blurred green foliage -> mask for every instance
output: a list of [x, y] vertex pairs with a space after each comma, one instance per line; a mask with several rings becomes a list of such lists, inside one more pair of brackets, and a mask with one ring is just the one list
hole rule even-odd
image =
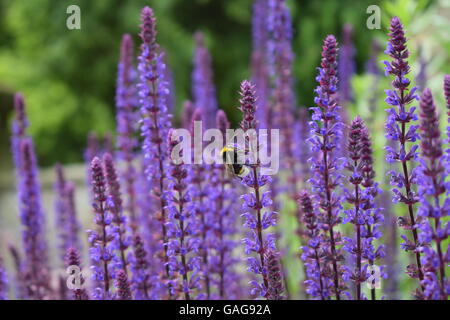
[[[108, 131], [114, 131], [114, 97], [116, 70], [121, 34], [132, 33], [138, 46], [139, 17], [141, 8], [146, 5], [154, 8], [158, 21], [158, 40], [167, 54], [168, 64], [174, 74], [177, 102], [177, 115], [183, 100], [190, 98], [190, 80], [192, 68], [193, 34], [196, 30], [202, 30], [206, 36], [206, 41], [213, 57], [213, 65], [218, 97], [221, 108], [225, 109], [235, 124], [240, 116], [236, 111], [238, 84], [243, 79], [249, 77], [249, 64], [251, 48], [251, 12], [252, 0], [141, 0], [131, 1], [117, 0], [101, 1], [79, 0], [42, 0], [24, 1], [2, 0], [0, 4], [0, 92], [22, 91], [26, 97], [31, 124], [30, 131], [35, 139], [40, 165], [50, 165], [57, 161], [70, 162], [81, 160], [87, 132], [93, 129], [102, 136]], [[322, 39], [328, 34], [333, 33], [340, 39], [342, 26], [346, 21], [354, 25], [358, 73], [364, 72], [364, 64], [369, 56], [372, 38], [385, 37], [386, 29], [370, 30], [366, 28], [366, 8], [373, 3], [381, 6], [384, 25], [396, 11], [410, 21], [413, 16], [411, 12], [422, 12], [429, 4], [428, 0], [411, 1], [335, 0], [310, 1], [304, 0], [288, 0], [295, 30], [293, 45], [296, 58], [295, 62], [296, 92], [298, 105], [311, 106], [312, 102], [316, 71], [319, 62]], [[73, 3], [81, 7], [81, 30], [67, 30], [66, 25], [66, 8]]]

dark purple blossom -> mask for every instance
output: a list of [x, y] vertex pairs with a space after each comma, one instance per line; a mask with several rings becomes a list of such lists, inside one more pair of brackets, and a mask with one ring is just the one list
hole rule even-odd
[[153, 219], [160, 221], [161, 230], [158, 242], [157, 256], [161, 259], [162, 272], [155, 270], [159, 277], [159, 283], [166, 288], [166, 293], [172, 299], [172, 291], [169, 284], [164, 282], [170, 279], [170, 272], [168, 263], [167, 248], [168, 241], [166, 228], [167, 218], [166, 208], [168, 195], [166, 191], [168, 163], [167, 148], [166, 144], [168, 131], [170, 126], [170, 116], [167, 109], [167, 98], [169, 91], [166, 80], [164, 79], [165, 71], [164, 59], [156, 40], [156, 20], [152, 9], [146, 7], [142, 10], [141, 19], [141, 30], [140, 35], [142, 42], [138, 67], [140, 80], [138, 86], [139, 90], [141, 118], [141, 132], [144, 139], [142, 148], [144, 155], [145, 173], [149, 181], [154, 202]]
[[321, 233], [316, 209], [314, 208], [310, 194], [305, 190], [300, 191], [299, 198], [298, 197], [300, 212], [301, 210], [300, 224], [304, 224], [304, 230], [302, 235], [307, 239], [306, 245], [301, 247], [302, 253], [301, 258], [304, 262], [306, 270], [306, 277], [304, 284], [306, 287], [306, 293], [316, 299], [320, 299], [324, 300], [329, 298], [330, 294], [330, 289], [333, 285], [333, 281], [330, 277], [333, 271], [329, 270], [330, 265], [325, 262], [327, 255], [326, 251], [324, 251], [323, 246], [325, 243], [325, 239]]
[[[78, 250], [72, 247], [69, 247], [66, 252], [65, 261], [65, 268], [73, 267], [71, 268], [76, 267], [80, 269], [78, 270], [74, 269], [75, 272], [80, 271], [80, 273], [74, 274], [76, 273], [70, 274], [73, 276], [73, 280], [72, 285], [74, 285], [73, 294], [73, 300], [88, 300], [89, 298], [86, 288], [86, 282], [83, 276], [81, 263], [79, 255]], [[76, 286], [80, 286], [77, 288]]]
[[132, 248], [134, 253], [131, 259], [132, 281], [132, 287], [134, 295], [137, 300], [147, 300], [150, 298], [151, 290], [152, 285], [150, 281], [149, 265], [148, 260], [149, 258], [142, 239], [139, 234], [135, 234], [133, 238]]
[[132, 300], [132, 296], [127, 274], [124, 270], [120, 269], [116, 271], [115, 280], [115, 285], [117, 289], [116, 294], [116, 299], [119, 300]]
[[90, 254], [93, 265], [91, 268], [93, 272], [92, 276], [95, 284], [100, 286], [95, 288], [94, 295], [96, 299], [111, 299], [111, 293], [110, 291], [112, 276], [110, 268], [110, 264], [114, 256], [113, 249], [111, 245], [113, 238], [111, 231], [112, 215], [108, 212], [107, 205], [106, 183], [101, 160], [96, 156], [91, 163], [91, 182], [93, 199], [94, 221], [99, 231], [88, 230], [89, 237], [89, 241], [91, 245]]
[[422, 255], [421, 260], [423, 267], [424, 278], [422, 282], [424, 289], [423, 294], [425, 299], [441, 299], [446, 300], [450, 292], [450, 284], [445, 274], [445, 269], [449, 261], [446, 261], [445, 242], [450, 233], [449, 224], [445, 221], [450, 211], [450, 199], [446, 198], [441, 202], [442, 195], [446, 193], [446, 178], [445, 161], [443, 154], [442, 142], [440, 136], [439, 119], [430, 89], [425, 89], [421, 97], [419, 126], [421, 154], [420, 165], [418, 169], [420, 206], [418, 211], [419, 239]]
[[404, 237], [405, 242], [402, 245], [403, 249], [415, 253], [418, 273], [418, 279], [423, 280], [422, 266], [420, 260], [420, 254], [418, 249], [419, 243], [417, 232], [416, 218], [414, 212], [414, 204], [419, 201], [413, 187], [415, 180], [414, 166], [417, 158], [417, 145], [413, 144], [418, 138], [417, 130], [418, 126], [413, 124], [417, 119], [415, 112], [415, 107], [408, 107], [415, 99], [418, 100], [418, 96], [415, 95], [416, 88], [409, 89], [410, 84], [410, 80], [406, 77], [410, 71], [410, 68], [407, 59], [409, 55], [406, 45], [407, 40], [404, 34], [403, 27], [398, 17], [394, 17], [391, 22], [388, 45], [385, 53], [392, 58], [391, 62], [385, 61], [385, 74], [396, 76], [392, 82], [393, 90], [386, 90], [387, 96], [386, 101], [391, 107], [387, 109], [388, 115], [385, 127], [386, 129], [386, 136], [388, 140], [394, 141], [395, 145], [385, 147], [387, 152], [386, 159], [389, 163], [398, 163], [401, 167], [400, 171], [392, 170], [388, 173], [391, 179], [392, 190], [394, 197], [393, 201], [404, 203], [408, 210], [408, 217], [400, 217], [402, 225], [407, 229], [412, 231], [413, 238], [413, 242]]
[[202, 117], [203, 125], [205, 129], [213, 128], [215, 125], [215, 116], [217, 109], [217, 103], [215, 89], [213, 81], [213, 74], [211, 57], [205, 45], [204, 37], [201, 32], [197, 32], [194, 37], [196, 47], [194, 55], [194, 66], [192, 76], [192, 88], [193, 102], [196, 108], [200, 108], [202, 111]]
[[268, 283], [267, 294], [267, 300], [280, 300], [284, 299], [283, 292], [284, 294], [282, 268], [281, 270], [279, 259], [279, 253], [272, 249], [270, 249], [265, 252], [265, 262], [267, 269], [267, 279]]
[[334, 36], [330, 35], [325, 38], [323, 46], [321, 65], [319, 69], [319, 74], [316, 79], [320, 85], [315, 89], [316, 95], [315, 102], [318, 107], [312, 107], [313, 115], [310, 123], [311, 133], [310, 141], [312, 154], [319, 154], [309, 160], [312, 162], [312, 176], [310, 180], [316, 200], [320, 207], [319, 219], [322, 231], [327, 240], [323, 246], [328, 256], [326, 261], [332, 265], [332, 277], [334, 285], [332, 293], [339, 301], [342, 291], [345, 287], [342, 277], [343, 272], [342, 265], [344, 258], [340, 250], [341, 234], [334, 229], [341, 223], [340, 213], [342, 197], [337, 191], [341, 184], [340, 170], [342, 166], [341, 160], [337, 158], [336, 152], [342, 138], [342, 123], [340, 117], [340, 109], [337, 99], [337, 44]]

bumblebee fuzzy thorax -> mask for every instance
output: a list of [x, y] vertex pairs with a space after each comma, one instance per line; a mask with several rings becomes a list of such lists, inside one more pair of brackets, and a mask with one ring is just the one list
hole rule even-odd
[[248, 168], [247, 168], [243, 162], [242, 155], [242, 151], [235, 147], [231, 146], [225, 146], [220, 152], [222, 160], [228, 172], [232, 175], [236, 177], [242, 178], [246, 176], [249, 172]]

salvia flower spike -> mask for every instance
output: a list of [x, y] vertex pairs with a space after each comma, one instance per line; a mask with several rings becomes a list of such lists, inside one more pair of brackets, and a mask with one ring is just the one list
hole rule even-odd
[[390, 163], [399, 163], [401, 171], [392, 170], [388, 173], [391, 178], [392, 191], [394, 196], [394, 201], [404, 203], [408, 211], [408, 217], [400, 217], [401, 225], [412, 231], [413, 241], [403, 236], [404, 242], [402, 246], [404, 250], [413, 252], [416, 257], [416, 265], [409, 265], [410, 274], [418, 277], [421, 282], [424, 278], [420, 259], [419, 244], [414, 206], [419, 201], [413, 188], [415, 179], [414, 168], [417, 156], [418, 145], [412, 144], [418, 139], [417, 126], [413, 124], [417, 119], [414, 106], [408, 107], [414, 100], [418, 100], [415, 87], [410, 89], [410, 80], [406, 77], [411, 70], [406, 59], [410, 56], [406, 46], [406, 39], [403, 27], [398, 17], [394, 17], [391, 22], [388, 45], [385, 52], [393, 61], [384, 61], [386, 75], [392, 75], [396, 78], [392, 81], [393, 90], [386, 90], [387, 96], [386, 101], [391, 107], [387, 109], [388, 115], [386, 123], [386, 138], [396, 143], [394, 147], [386, 146], [386, 160]]
[[329, 266], [325, 261], [327, 254], [325, 250], [326, 238], [321, 234], [317, 212], [313, 205], [312, 199], [307, 190], [301, 190], [299, 196], [299, 205], [301, 212], [301, 221], [305, 226], [304, 236], [307, 238], [307, 245], [302, 247], [302, 251], [301, 258], [304, 262], [306, 267], [306, 278], [303, 284], [307, 287], [306, 292], [315, 299], [329, 300], [331, 288], [333, 285], [333, 280], [327, 275], [332, 274], [328, 271]]
[[133, 162], [136, 157], [134, 149], [137, 145], [136, 132], [137, 134], [137, 114], [138, 98], [135, 83], [137, 79], [137, 73], [134, 66], [134, 45], [131, 35], [125, 34], [122, 39], [116, 89], [116, 111], [117, 133], [117, 146], [119, 159], [125, 161], [125, 167], [121, 172], [121, 176], [124, 183], [125, 194], [127, 195], [125, 207], [131, 221], [130, 221], [132, 228], [137, 228], [137, 200], [136, 189], [137, 171]]
[[[171, 193], [168, 204], [168, 227], [169, 243], [168, 247], [169, 265], [171, 272], [177, 273], [181, 279], [179, 279], [182, 295], [185, 300], [189, 300], [193, 298], [192, 291], [196, 289], [200, 290], [200, 279], [201, 271], [200, 258], [197, 253], [199, 250], [199, 224], [191, 203], [192, 195], [186, 180], [190, 174], [188, 171], [191, 166], [185, 165], [181, 159], [171, 159], [170, 174], [171, 179], [170, 184]], [[173, 157], [173, 151], [178, 142], [178, 137], [175, 136], [174, 131], [170, 130], [168, 139], [169, 151]]]
[[448, 279], [446, 278], [445, 269], [448, 263], [445, 258], [446, 256], [444, 241], [448, 238], [449, 234], [448, 222], [446, 223], [444, 219], [448, 216], [450, 208], [450, 202], [448, 198], [441, 201], [442, 196], [446, 193], [446, 174], [442, 143], [440, 136], [439, 119], [430, 89], [425, 89], [421, 97], [420, 106], [419, 128], [421, 153], [420, 165], [418, 169], [419, 181], [419, 195], [421, 207], [419, 207], [418, 214], [422, 219], [419, 223], [419, 232], [418, 236], [422, 254], [421, 260], [423, 267], [424, 278], [422, 282], [424, 289], [423, 295], [425, 299], [440, 299], [447, 300], [449, 293]]
[[[268, 297], [269, 284], [267, 276], [267, 267], [265, 263], [265, 254], [269, 249], [276, 250], [275, 242], [275, 238], [273, 234], [267, 234], [264, 239], [263, 230], [276, 225], [277, 213], [271, 210], [272, 201], [269, 190], [263, 191], [265, 186], [270, 184], [271, 178], [260, 173], [260, 166], [259, 159], [252, 159], [250, 174], [243, 178], [242, 183], [252, 191], [240, 197], [244, 200], [243, 209], [244, 226], [251, 230], [248, 237], [244, 238], [245, 250], [247, 254], [255, 253], [260, 257], [256, 258], [252, 256], [248, 257], [249, 271], [261, 276], [263, 281], [259, 284], [256, 280], [252, 282], [253, 286], [252, 294]], [[241, 83], [240, 94], [240, 109], [243, 114], [243, 118], [241, 122], [241, 128], [245, 131], [257, 129], [256, 108], [256, 98], [253, 84], [246, 80]], [[248, 141], [249, 145], [254, 145], [255, 141]], [[256, 150], [258, 150], [258, 141], [256, 141]], [[256, 139], [256, 136], [248, 135]]]
[[339, 143], [342, 139], [342, 123], [340, 117], [340, 109], [337, 99], [337, 44], [334, 36], [328, 35], [324, 41], [322, 49], [322, 58], [319, 73], [316, 79], [319, 84], [315, 90], [316, 94], [315, 102], [318, 107], [312, 107], [313, 115], [310, 123], [311, 133], [310, 143], [312, 152], [321, 154], [311, 159], [313, 174], [310, 180], [320, 208], [320, 217], [323, 230], [328, 239], [327, 251], [332, 268], [334, 287], [333, 295], [339, 300], [341, 295], [341, 291], [345, 287], [342, 278], [343, 271], [341, 267], [343, 256], [340, 248], [341, 234], [334, 229], [341, 223], [340, 213], [341, 209], [341, 197], [337, 190], [341, 183], [341, 174], [342, 162], [336, 155]]
[[103, 169], [102, 162], [97, 156], [91, 161], [91, 181], [93, 200], [94, 221], [98, 230], [88, 230], [89, 240], [91, 245], [90, 252], [91, 259], [94, 265], [91, 267], [93, 270], [93, 280], [100, 286], [95, 288], [94, 294], [96, 299], [111, 299], [111, 283], [113, 274], [111, 273], [110, 266], [114, 256], [113, 249], [111, 243], [113, 236], [111, 233], [111, 224], [113, 218], [107, 208], [107, 199], [106, 183]]
[[145, 172], [152, 188], [152, 195], [158, 199], [156, 215], [153, 219], [157, 219], [161, 222], [160, 246], [159, 250], [162, 261], [161, 265], [165, 272], [158, 272], [161, 283], [167, 280], [166, 292], [171, 299], [172, 297], [172, 291], [169, 284], [170, 272], [168, 263], [167, 248], [168, 240], [166, 226], [167, 212], [166, 214], [167, 198], [166, 190], [167, 184], [167, 147], [165, 142], [170, 125], [170, 116], [167, 109], [168, 86], [164, 78], [165, 72], [165, 65], [163, 56], [156, 41], [156, 20], [152, 9], [146, 7], [142, 10], [141, 17], [141, 29], [140, 36], [142, 40], [138, 66], [139, 76], [139, 81], [138, 85], [140, 101], [141, 125], [141, 132], [144, 139], [143, 145]]

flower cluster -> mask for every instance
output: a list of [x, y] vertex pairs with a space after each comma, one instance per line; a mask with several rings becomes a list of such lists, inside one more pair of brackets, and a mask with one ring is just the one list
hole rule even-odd
[[[351, 27], [345, 24], [340, 58], [335, 37], [331, 34], [324, 39], [311, 119], [307, 108], [297, 108], [295, 100], [291, 17], [285, 0], [255, 0], [253, 15], [252, 82], [245, 80], [240, 83], [239, 109], [243, 116], [233, 136], [229, 136], [230, 122], [216, 100], [211, 59], [202, 34], [196, 33], [192, 87], [193, 102], [185, 101], [181, 112], [183, 129], [176, 129], [170, 114], [176, 111], [172, 71], [167, 68], [164, 54], [156, 41], [156, 21], [152, 9], [145, 7], [141, 15], [140, 46], [137, 69], [131, 35], [123, 35], [117, 77], [116, 100], [117, 134], [108, 133], [99, 138], [94, 131], [89, 136], [85, 158], [88, 168], [89, 200], [92, 204], [93, 224], [88, 233], [91, 281], [87, 277], [77, 215], [75, 184], [60, 164], [55, 166], [54, 205], [59, 265], [52, 269], [46, 224], [37, 161], [32, 138], [27, 132], [29, 126], [23, 95], [16, 94], [11, 144], [17, 182], [18, 207], [21, 224], [22, 247], [8, 244], [14, 273], [9, 275], [0, 257], [0, 299], [142, 300], [159, 299], [260, 299], [277, 300], [301, 297], [322, 300], [399, 298], [399, 281], [403, 273], [397, 271], [397, 224], [412, 234], [412, 239], [403, 235], [402, 248], [415, 254], [416, 261], [405, 270], [420, 286], [413, 295], [418, 299], [447, 300], [450, 293], [448, 266], [450, 262], [449, 239], [450, 186], [448, 182], [450, 151], [441, 137], [439, 113], [430, 89], [422, 89], [419, 118], [412, 103], [418, 98], [408, 78], [410, 71], [404, 29], [398, 18], [392, 18], [386, 54], [391, 58], [385, 64], [386, 75], [393, 75], [392, 88], [387, 93], [386, 149], [392, 192], [381, 192], [375, 173], [377, 156], [368, 127], [376, 128], [375, 115], [356, 116], [351, 123], [345, 122], [348, 102], [352, 100], [355, 49], [351, 41]], [[262, 139], [260, 129], [281, 129], [282, 165], [278, 174], [266, 175], [266, 164], [260, 156], [276, 150], [275, 142]], [[216, 163], [206, 162], [206, 144], [195, 139], [213, 132]], [[220, 159], [232, 152], [245, 156], [245, 163], [223, 163]], [[447, 115], [450, 122], [450, 75], [445, 75], [444, 82]], [[299, 245], [293, 239], [300, 242], [301, 268], [291, 264], [290, 258]], [[375, 44], [368, 72], [378, 76]], [[391, 202], [399, 202], [408, 215], [397, 218]], [[292, 284], [291, 273], [301, 274], [301, 286], [297, 292]], [[375, 114], [378, 93], [367, 97]], [[67, 273], [50, 277], [63, 263]], [[378, 291], [382, 278], [388, 277], [382, 292]], [[419, 77], [424, 84], [428, 75], [424, 71]], [[282, 212], [282, 222], [278, 223], [278, 211]], [[374, 88], [383, 83], [375, 78]], [[220, 142], [219, 133], [228, 140]], [[446, 132], [450, 141], [450, 124]], [[242, 270], [246, 262], [248, 273]], [[292, 232], [296, 228], [298, 240]]]

